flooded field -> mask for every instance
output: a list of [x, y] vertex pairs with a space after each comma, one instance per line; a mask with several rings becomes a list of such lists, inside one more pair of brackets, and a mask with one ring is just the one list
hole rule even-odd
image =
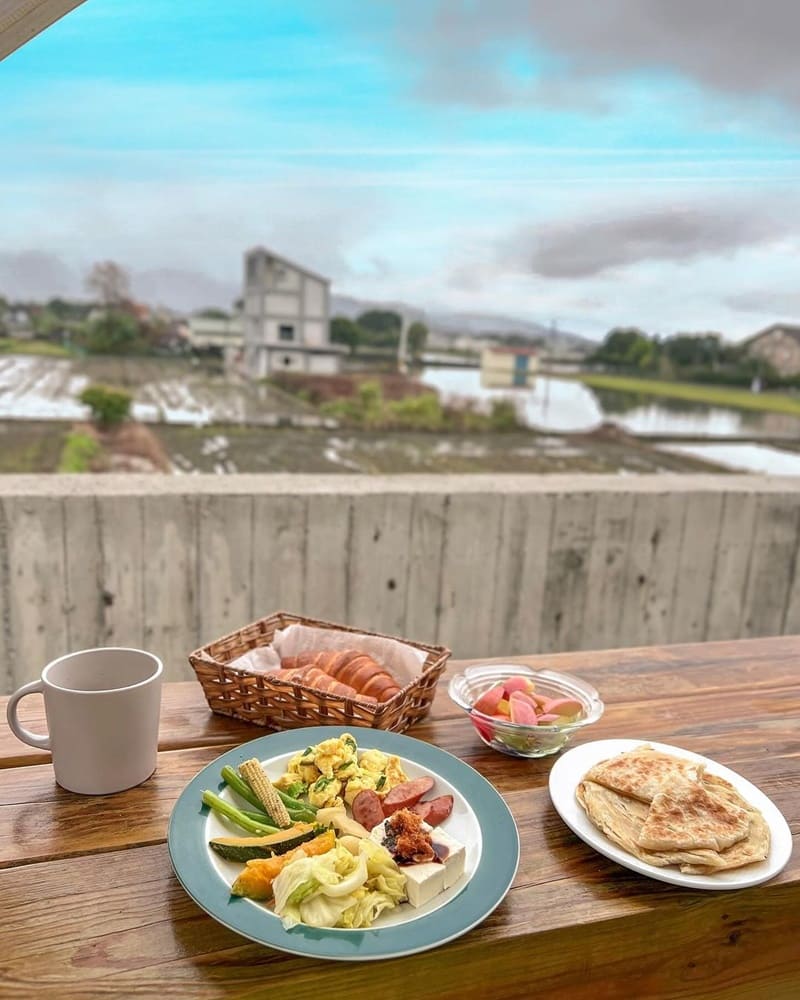
[[228, 375], [211, 365], [193, 364], [190, 360], [166, 358], [124, 358], [90, 357], [72, 360], [16, 355], [0, 356], [0, 419], [30, 419], [81, 420], [87, 417], [88, 409], [79, 402], [79, 394], [91, 381], [123, 387], [133, 395], [132, 416], [141, 422], [198, 425], [217, 423], [265, 423], [287, 417], [313, 417], [313, 408], [271, 386], [257, 385]]
[[[779, 452], [768, 456], [764, 447], [754, 456], [697, 447], [675, 448], [651, 443], [608, 428], [615, 406], [595, 396], [577, 382], [541, 378], [527, 397], [526, 414], [534, 427], [512, 433], [435, 434], [422, 432], [383, 432], [336, 429], [306, 402], [271, 385], [257, 384], [224, 373], [219, 366], [169, 358], [81, 358], [72, 360], [0, 354], [0, 472], [51, 472], [57, 469], [64, 442], [72, 424], [85, 420], [89, 414], [77, 397], [91, 381], [124, 387], [133, 395], [133, 418], [148, 427], [158, 441], [174, 474], [257, 472], [341, 473], [488, 472], [587, 472], [637, 474], [664, 471], [728, 471], [750, 467], [754, 471], [796, 471]], [[424, 371], [422, 380], [437, 387], [443, 397], [471, 394], [478, 372]], [[115, 467], [112, 455], [107, 467]]]
[[646, 394], [589, 387], [578, 381], [538, 374], [526, 388], [484, 388], [479, 369], [433, 368], [421, 371], [420, 380], [438, 389], [442, 398], [488, 401], [499, 398], [513, 399], [528, 425], [540, 430], [561, 431], [587, 431], [605, 422], [612, 422], [632, 433], [685, 436], [769, 438], [783, 436], [800, 436], [800, 418], [791, 415], [733, 408]]

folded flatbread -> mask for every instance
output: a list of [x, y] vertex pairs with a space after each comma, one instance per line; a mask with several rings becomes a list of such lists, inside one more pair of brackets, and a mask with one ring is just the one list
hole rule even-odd
[[[760, 812], [750, 805], [728, 781], [710, 774], [689, 761], [671, 757], [678, 765], [692, 764], [692, 769], [674, 767], [645, 755], [645, 767], [630, 766], [630, 755], [624, 754], [602, 764], [610, 764], [622, 757], [626, 758], [624, 768], [592, 767], [578, 787], [575, 795], [591, 822], [613, 842], [640, 860], [658, 867], [678, 865], [682, 873], [707, 875], [763, 860], [768, 856], [770, 840], [769, 828]], [[660, 788], [649, 802], [590, 779], [593, 773], [633, 788], [641, 795], [655, 788], [657, 780]]]
[[638, 845], [649, 850], [661, 850], [706, 848], [721, 851], [744, 839], [750, 830], [750, 817], [746, 809], [715, 794], [705, 783], [702, 777], [700, 781], [677, 780], [674, 784], [663, 788], [653, 799], [638, 838]]
[[716, 871], [740, 867], [748, 864], [765, 860], [768, 856], [770, 845], [770, 829], [761, 812], [747, 802], [728, 781], [715, 775], [704, 774], [704, 783], [714, 794], [745, 809], [749, 813], [750, 827], [747, 837], [725, 850], [719, 852], [709, 864], [685, 864], [681, 870], [691, 874], [712, 874]]
[[613, 790], [648, 803], [665, 787], [669, 787], [678, 779], [696, 780], [705, 766], [686, 759], [680, 759], [645, 745], [592, 766], [584, 777]]

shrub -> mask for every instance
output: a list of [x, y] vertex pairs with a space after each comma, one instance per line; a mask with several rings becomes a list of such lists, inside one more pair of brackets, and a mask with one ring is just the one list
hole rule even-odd
[[444, 424], [444, 412], [436, 394], [426, 394], [420, 396], [410, 397], [387, 404], [386, 408], [393, 426], [408, 429], [431, 431], [440, 430]]
[[123, 390], [117, 389], [97, 384], [93, 384], [83, 390], [79, 398], [82, 403], [90, 408], [93, 422], [100, 427], [106, 429], [119, 425], [129, 416], [132, 399], [131, 395]]
[[321, 409], [322, 413], [368, 429], [377, 429], [383, 425], [385, 407], [380, 383], [371, 380], [362, 382], [358, 386], [356, 396], [331, 401], [322, 405]]
[[58, 472], [63, 473], [82, 473], [90, 470], [93, 461], [101, 455], [102, 449], [98, 441], [90, 435], [83, 432], [71, 432], [67, 438], [59, 461]]
[[496, 399], [492, 401], [491, 412], [489, 418], [489, 426], [492, 431], [498, 431], [502, 432], [518, 430], [520, 427], [520, 423], [515, 405], [513, 401], [508, 399]]

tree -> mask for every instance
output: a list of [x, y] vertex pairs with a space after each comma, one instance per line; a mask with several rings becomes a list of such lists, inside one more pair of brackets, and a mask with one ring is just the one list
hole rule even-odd
[[130, 283], [128, 274], [121, 266], [110, 260], [96, 263], [92, 267], [86, 279], [86, 287], [107, 307], [118, 306], [130, 298]]
[[660, 347], [657, 341], [650, 339], [643, 331], [635, 328], [614, 328], [609, 332], [600, 348], [589, 358], [590, 362], [622, 367], [635, 368], [643, 370], [655, 367], [658, 362]]
[[195, 315], [204, 318], [226, 320], [230, 318], [229, 314], [225, 311], [216, 307], [208, 307], [197, 312]]
[[704, 334], [696, 334], [680, 333], [665, 340], [662, 348], [676, 367], [713, 367], [719, 359], [721, 351], [719, 335], [714, 333]]
[[104, 354], [124, 354], [141, 352], [147, 346], [138, 322], [133, 316], [115, 311], [110, 311], [91, 322], [85, 332], [78, 339], [89, 353]]
[[132, 399], [131, 395], [126, 391], [98, 384], [92, 384], [84, 389], [79, 396], [80, 402], [89, 407], [91, 411], [93, 421], [102, 429], [108, 429], [121, 423], [129, 416]]
[[38, 310], [32, 316], [32, 322], [33, 328], [37, 337], [49, 338], [64, 329], [64, 323], [49, 305], [43, 308]]
[[368, 310], [357, 317], [356, 323], [364, 329], [376, 333], [383, 333], [395, 331], [399, 334], [402, 323], [402, 317], [397, 312], [390, 310]]
[[407, 346], [409, 354], [412, 358], [419, 359], [424, 351], [429, 333], [427, 326], [423, 323], [419, 321], [415, 321], [410, 326], [407, 332]]
[[53, 315], [63, 321], [79, 321], [84, 319], [90, 310], [90, 306], [83, 302], [75, 302], [59, 297], [53, 297], [45, 303], [45, 308]]
[[356, 322], [344, 317], [334, 317], [330, 323], [330, 338], [332, 342], [344, 344], [348, 346], [351, 355], [354, 355], [359, 345], [363, 340], [363, 333], [361, 328]]
[[399, 342], [402, 323], [402, 317], [396, 312], [389, 310], [370, 310], [361, 314], [356, 321], [363, 332], [363, 342], [374, 347], [396, 348]]

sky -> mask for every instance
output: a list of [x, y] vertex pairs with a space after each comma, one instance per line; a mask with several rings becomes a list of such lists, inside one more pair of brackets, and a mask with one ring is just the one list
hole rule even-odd
[[333, 293], [373, 301], [403, 302], [425, 310], [500, 314], [557, 326], [599, 340], [614, 326], [634, 325], [659, 336], [712, 330], [735, 342], [775, 321], [800, 321], [800, 62], [796, 53], [800, 7], [794, 0], [481, 0], [226, 0], [89, 0], [0, 63], [0, 293], [10, 298], [87, 297], [85, 276], [94, 261], [112, 259], [128, 269], [138, 298], [176, 308], [228, 307], [240, 293], [243, 250], [259, 244], [331, 277]]

